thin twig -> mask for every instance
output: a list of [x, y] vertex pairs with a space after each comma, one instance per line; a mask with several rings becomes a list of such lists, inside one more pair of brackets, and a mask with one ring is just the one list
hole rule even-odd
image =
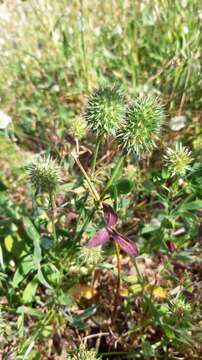
[[107, 336], [111, 334], [108, 332], [100, 332], [100, 333], [88, 335], [82, 339], [84, 340], [82, 341], [85, 341], [89, 339], [91, 339], [97, 337]]

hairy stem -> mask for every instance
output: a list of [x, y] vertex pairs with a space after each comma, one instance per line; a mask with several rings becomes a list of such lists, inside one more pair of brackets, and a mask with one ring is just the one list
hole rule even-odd
[[99, 150], [103, 137], [102, 135], [97, 139], [95, 151], [93, 157], [92, 164], [92, 168], [91, 173], [92, 171], [92, 176], [93, 176], [95, 172], [96, 162]]
[[55, 223], [55, 202], [54, 197], [52, 192], [49, 193], [49, 194], [51, 209], [51, 218], [52, 228], [52, 232], [55, 245], [57, 242], [57, 237]]

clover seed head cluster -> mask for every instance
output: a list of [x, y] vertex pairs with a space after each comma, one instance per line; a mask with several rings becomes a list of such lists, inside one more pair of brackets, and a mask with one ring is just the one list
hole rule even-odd
[[99, 359], [97, 355], [96, 351], [92, 350], [87, 350], [82, 346], [80, 350], [75, 354], [71, 356], [72, 355], [67, 356], [67, 360], [94, 360]]
[[112, 135], [117, 137], [122, 148], [126, 154], [135, 153], [137, 156], [150, 151], [155, 147], [164, 118], [164, 110], [158, 99], [150, 96], [137, 98], [128, 106], [121, 90], [116, 87], [105, 87], [94, 91], [94, 93], [89, 97], [85, 112], [85, 117], [88, 127], [94, 131], [99, 137], [101, 134]]
[[50, 193], [55, 191], [57, 187], [61, 180], [60, 177], [60, 168], [56, 162], [56, 161], [50, 158], [50, 157], [46, 158], [40, 157], [28, 166], [28, 176], [34, 189], [35, 189], [37, 193], [41, 193], [45, 192]]
[[88, 100], [84, 115], [89, 128], [93, 131], [98, 135], [115, 135], [117, 131], [120, 127], [124, 120], [126, 103], [125, 105], [125, 98], [122, 92], [119, 88], [114, 86], [115, 87], [102, 87], [94, 91], [90, 96]]
[[180, 143], [176, 143], [174, 147], [175, 148], [168, 148], [165, 157], [164, 155], [164, 160], [169, 172], [171, 173], [171, 176], [184, 176], [186, 173], [190, 168], [190, 163], [192, 162], [191, 151], [185, 146], [184, 146]]
[[122, 144], [123, 148], [127, 154], [135, 153], [138, 155], [151, 151], [156, 145], [156, 141], [157, 141], [164, 118], [164, 111], [157, 98], [149, 97], [139, 97], [128, 107], [125, 118], [125, 124], [120, 130], [118, 137], [121, 144]]

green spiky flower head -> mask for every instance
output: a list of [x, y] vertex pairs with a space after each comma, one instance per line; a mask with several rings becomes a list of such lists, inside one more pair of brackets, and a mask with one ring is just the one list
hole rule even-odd
[[174, 147], [175, 148], [168, 148], [166, 154], [165, 156], [164, 154], [164, 160], [169, 172], [171, 173], [171, 176], [184, 176], [186, 173], [190, 168], [190, 163], [192, 162], [191, 151], [180, 143], [176, 143]]
[[46, 157], [40, 157], [28, 166], [28, 176], [34, 189], [35, 189], [37, 193], [45, 193], [43, 192], [51, 193], [55, 191], [57, 187], [57, 186], [60, 182], [60, 168], [56, 162], [56, 161], [50, 158], [51, 157], [44, 158]]
[[155, 147], [160, 131], [164, 118], [164, 112], [162, 107], [157, 98], [149, 97], [138, 97], [128, 108], [126, 114], [126, 120], [124, 125], [121, 129], [118, 136], [123, 148], [127, 154], [134, 153], [140, 155], [146, 152], [150, 151]]
[[89, 98], [84, 114], [88, 127], [92, 129], [98, 135], [106, 134], [107, 135], [114, 135], [122, 123], [124, 119], [125, 113], [125, 99], [123, 94], [118, 87], [108, 87], [110, 86], [96, 89]]

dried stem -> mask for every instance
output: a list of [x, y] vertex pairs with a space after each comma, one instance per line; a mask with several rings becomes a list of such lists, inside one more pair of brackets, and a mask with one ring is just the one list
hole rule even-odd
[[73, 157], [76, 163], [80, 169], [86, 179], [87, 182], [89, 186], [89, 189], [97, 202], [100, 203], [100, 197], [92, 182], [91, 181], [91, 180], [83, 167], [77, 155], [72, 154]]

